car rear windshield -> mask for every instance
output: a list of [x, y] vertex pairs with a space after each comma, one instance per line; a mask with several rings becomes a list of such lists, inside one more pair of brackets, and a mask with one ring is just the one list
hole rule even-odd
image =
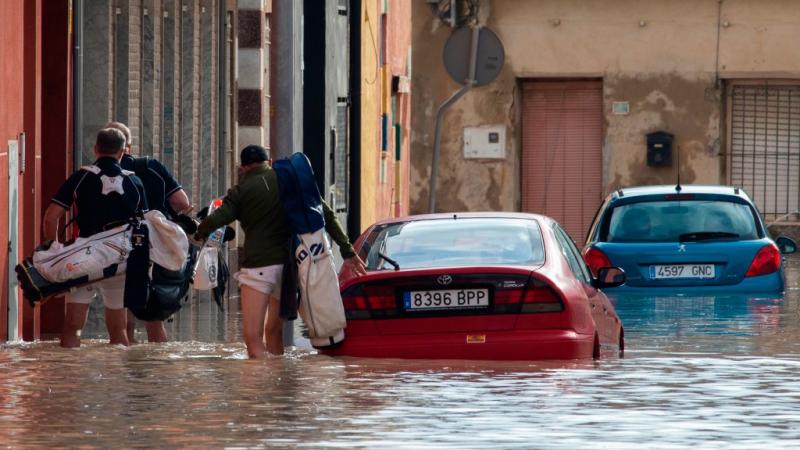
[[365, 244], [367, 268], [371, 270], [393, 269], [393, 265], [382, 256], [390, 257], [401, 269], [412, 268], [426, 268], [452, 266], [487, 265], [533, 265], [543, 263], [544, 253], [540, 229], [534, 220], [497, 218], [459, 218], [422, 220], [388, 225], [371, 235]]
[[744, 204], [718, 200], [699, 200], [677, 201], [673, 200], [644, 202], [623, 205], [613, 208], [605, 240], [609, 242], [662, 242], [718, 240], [722, 239], [739, 240], [758, 239], [758, 232], [754, 216], [750, 207]]

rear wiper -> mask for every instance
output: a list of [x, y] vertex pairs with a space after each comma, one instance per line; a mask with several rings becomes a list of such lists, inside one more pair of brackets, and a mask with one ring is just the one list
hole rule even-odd
[[693, 232], [681, 234], [679, 237], [679, 242], [696, 241], [715, 239], [726, 238], [738, 238], [739, 234], [729, 232], [715, 231], [705, 231], [701, 232]]
[[389, 263], [389, 264], [393, 266], [395, 271], [398, 271], [400, 268], [399, 264], [394, 260], [383, 253], [382, 252], [378, 252], [378, 256], [382, 259]]

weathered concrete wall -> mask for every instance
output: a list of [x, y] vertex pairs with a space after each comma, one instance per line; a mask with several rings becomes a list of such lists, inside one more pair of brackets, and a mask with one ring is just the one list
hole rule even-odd
[[[629, 101], [631, 113], [627, 115], [606, 114], [606, 133], [604, 147], [604, 183], [606, 192], [620, 187], [645, 184], [668, 184], [676, 182], [679, 169], [682, 182], [716, 184], [722, 181], [720, 125], [721, 104], [720, 91], [714, 88], [715, 83], [713, 74], [686, 74], [665, 73], [661, 74], [615, 74], [604, 77], [604, 95], [605, 111], [611, 111], [613, 101]], [[663, 130], [675, 134], [672, 167], [648, 167], [646, 163], [646, 133]], [[678, 169], [678, 156], [674, 152], [680, 152], [680, 165]]]
[[[602, 79], [604, 84], [605, 128], [603, 155], [604, 191], [627, 185], [673, 182], [677, 168], [650, 169], [645, 163], [645, 134], [659, 129], [674, 133], [681, 155], [681, 176], [685, 182], [708, 183], [725, 182], [724, 101], [722, 80], [736, 78], [800, 78], [800, 8], [793, 0], [672, 0], [608, 0], [587, 2], [578, 0], [482, 0], [479, 21], [497, 33], [506, 48], [506, 64], [497, 81], [466, 94], [447, 114], [444, 128], [437, 204], [441, 210], [519, 210], [520, 82], [526, 79]], [[438, 106], [459, 87], [446, 73], [441, 62], [442, 49], [451, 29], [437, 19], [426, 2], [413, 2], [414, 92], [412, 123], [411, 212], [424, 212], [427, 206], [435, 114]], [[502, 124], [507, 127], [506, 159], [502, 161], [479, 161], [463, 159], [463, 128], [469, 126]], [[629, 101], [630, 114], [612, 115], [611, 106], [614, 101]]]

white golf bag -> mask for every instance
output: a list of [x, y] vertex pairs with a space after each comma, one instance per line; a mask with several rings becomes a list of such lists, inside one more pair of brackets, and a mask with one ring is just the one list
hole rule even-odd
[[336, 268], [332, 256], [332, 252], [324, 228], [311, 233], [298, 235], [300, 242], [295, 252], [295, 256], [298, 266], [298, 282], [300, 293], [299, 313], [308, 328], [310, 340], [313, 346], [320, 347], [336, 344], [344, 339], [344, 329], [347, 325], [339, 287]]

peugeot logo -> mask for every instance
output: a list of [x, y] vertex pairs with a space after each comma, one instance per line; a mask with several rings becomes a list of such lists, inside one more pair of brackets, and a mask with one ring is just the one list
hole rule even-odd
[[452, 277], [449, 275], [439, 275], [441, 276], [437, 277], [437, 282], [441, 285], [449, 285], [452, 281]]
[[686, 252], [686, 248], [684, 244], [680, 244], [678, 248], [678, 252], [682, 252], [680, 253]]

